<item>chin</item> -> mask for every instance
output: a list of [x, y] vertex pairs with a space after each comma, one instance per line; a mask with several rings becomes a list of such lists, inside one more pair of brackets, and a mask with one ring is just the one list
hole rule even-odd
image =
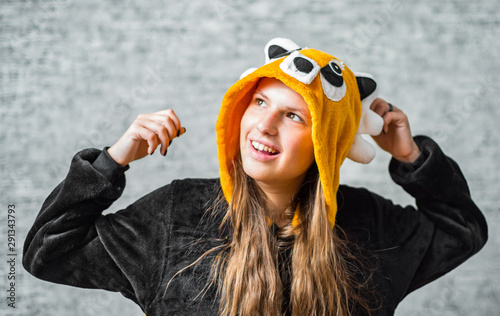
[[271, 172], [273, 171], [266, 168], [260, 168], [252, 165], [245, 167], [245, 163], [243, 163], [243, 170], [247, 176], [257, 181], [261, 181], [266, 182], [273, 180], [271, 179], [276, 179], [277, 175], [276, 175]]

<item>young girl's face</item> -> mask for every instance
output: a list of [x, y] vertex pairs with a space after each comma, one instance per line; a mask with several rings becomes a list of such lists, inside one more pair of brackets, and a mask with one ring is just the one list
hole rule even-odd
[[312, 121], [307, 104], [301, 96], [277, 79], [269, 78], [261, 79], [249, 105], [241, 121], [240, 130], [240, 149], [244, 171], [258, 183], [270, 185], [284, 185], [296, 188], [301, 184], [309, 168], [314, 160], [313, 144], [311, 136]]

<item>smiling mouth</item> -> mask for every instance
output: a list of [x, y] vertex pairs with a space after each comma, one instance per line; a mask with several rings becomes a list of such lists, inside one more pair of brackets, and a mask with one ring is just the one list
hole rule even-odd
[[251, 143], [254, 149], [261, 153], [269, 155], [275, 155], [279, 153], [279, 151], [273, 148], [267, 146], [256, 141], [252, 141]]

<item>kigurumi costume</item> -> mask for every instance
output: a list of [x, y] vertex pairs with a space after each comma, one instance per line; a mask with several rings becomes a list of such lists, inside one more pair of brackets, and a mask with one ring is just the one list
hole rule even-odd
[[357, 162], [367, 163], [371, 161], [375, 154], [373, 147], [360, 136], [361, 132], [376, 136], [382, 131], [383, 119], [368, 108], [377, 95], [377, 84], [371, 75], [352, 72], [343, 62], [328, 54], [314, 49], [301, 48], [289, 39], [278, 38], [269, 42], [265, 47], [266, 65], [261, 67], [247, 70], [239, 81], [231, 87], [224, 97], [217, 125], [217, 140], [221, 181], [226, 200], [230, 201], [233, 185], [231, 174], [234, 162], [239, 152], [239, 128], [241, 119], [252, 97], [260, 78], [266, 77], [278, 79], [302, 96], [308, 105], [312, 120], [312, 136], [314, 147], [315, 160], [318, 168], [326, 200], [330, 225], [334, 226], [337, 209], [336, 194], [339, 184], [339, 169], [346, 156]]
[[[484, 217], [471, 199], [466, 182], [457, 164], [443, 153], [438, 145], [428, 137], [418, 136], [414, 138], [422, 153], [414, 163], [404, 163], [391, 159], [389, 171], [394, 181], [415, 198], [417, 207], [395, 205], [390, 201], [365, 189], [339, 185], [339, 168], [346, 156], [361, 162], [369, 162], [375, 152], [359, 135], [363, 133], [378, 134], [382, 126], [381, 119], [368, 109], [377, 92], [377, 85], [371, 76], [355, 73], [333, 56], [313, 49], [301, 49], [289, 40], [275, 39], [266, 46], [267, 64], [257, 69], [248, 71], [225, 95], [217, 124], [217, 139], [220, 167], [220, 179], [192, 179], [176, 180], [146, 195], [124, 209], [102, 214], [122, 195], [125, 185], [125, 168], [116, 163], [105, 150], [85, 149], [74, 156], [67, 176], [46, 199], [25, 240], [22, 264], [28, 272], [43, 280], [79, 287], [103, 289], [118, 292], [135, 302], [148, 316], [171, 315], [218, 315], [219, 300], [216, 294], [217, 282], [207, 290], [213, 256], [206, 256], [194, 266], [176, 275], [182, 269], [194, 262], [208, 250], [227, 245], [232, 239], [231, 226], [220, 226], [229, 204], [218, 198], [222, 191], [227, 201], [231, 199], [232, 185], [231, 170], [238, 153], [240, 120], [260, 77], [270, 77], [278, 79], [301, 95], [308, 104], [313, 123], [312, 130], [315, 157], [327, 200], [330, 224], [343, 230], [348, 239], [369, 253], [367, 265], [373, 273], [371, 283], [379, 299], [373, 306], [372, 316], [393, 315], [398, 304], [406, 295], [441, 276], [456, 267], [481, 249], [487, 240], [487, 227]], [[284, 290], [289, 289], [291, 279], [281, 275]], [[287, 293], [283, 293], [283, 306], [288, 306]], [[279, 256], [283, 264], [290, 261], [285, 256]]]

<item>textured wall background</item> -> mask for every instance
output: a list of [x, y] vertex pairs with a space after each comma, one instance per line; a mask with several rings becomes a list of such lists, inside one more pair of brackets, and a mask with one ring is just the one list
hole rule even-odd
[[[328, 51], [343, 59], [350, 68], [376, 74], [383, 96], [406, 111], [415, 134], [426, 134], [435, 138], [447, 153], [459, 163], [469, 182], [472, 195], [486, 215], [490, 229], [490, 240], [483, 251], [448, 275], [411, 295], [399, 306], [397, 315], [497, 315], [500, 304], [500, 256], [499, 167], [497, 161], [500, 154], [498, 121], [500, 117], [499, 94], [500, 5], [498, 1], [416, 1], [408, 3], [401, 0], [303, 1], [298, 0], [258, 1], [229, 0], [151, 1], [72, 0], [22, 1], [0, 0], [0, 7], [0, 171], [0, 235], [1, 315], [141, 315], [139, 308], [118, 294], [56, 285], [37, 280], [23, 270], [20, 261], [24, 238], [45, 197], [65, 177], [73, 153], [86, 147], [101, 148], [117, 140], [138, 114], [168, 108], [175, 109], [189, 132], [175, 141], [166, 159], [157, 154], [135, 163], [127, 173], [128, 185], [123, 198], [113, 206], [113, 210], [124, 207], [149, 191], [176, 178], [193, 177], [214, 177], [218, 175], [214, 128], [220, 102], [225, 91], [246, 68], [263, 64], [263, 47], [270, 38], [280, 36], [292, 38], [299, 44]], [[391, 183], [386, 171], [388, 155], [381, 152], [369, 167], [347, 162], [343, 168], [342, 182], [366, 187], [401, 203], [412, 203], [411, 199]], [[9, 204], [16, 204], [16, 309], [7, 307], [7, 213]]]

